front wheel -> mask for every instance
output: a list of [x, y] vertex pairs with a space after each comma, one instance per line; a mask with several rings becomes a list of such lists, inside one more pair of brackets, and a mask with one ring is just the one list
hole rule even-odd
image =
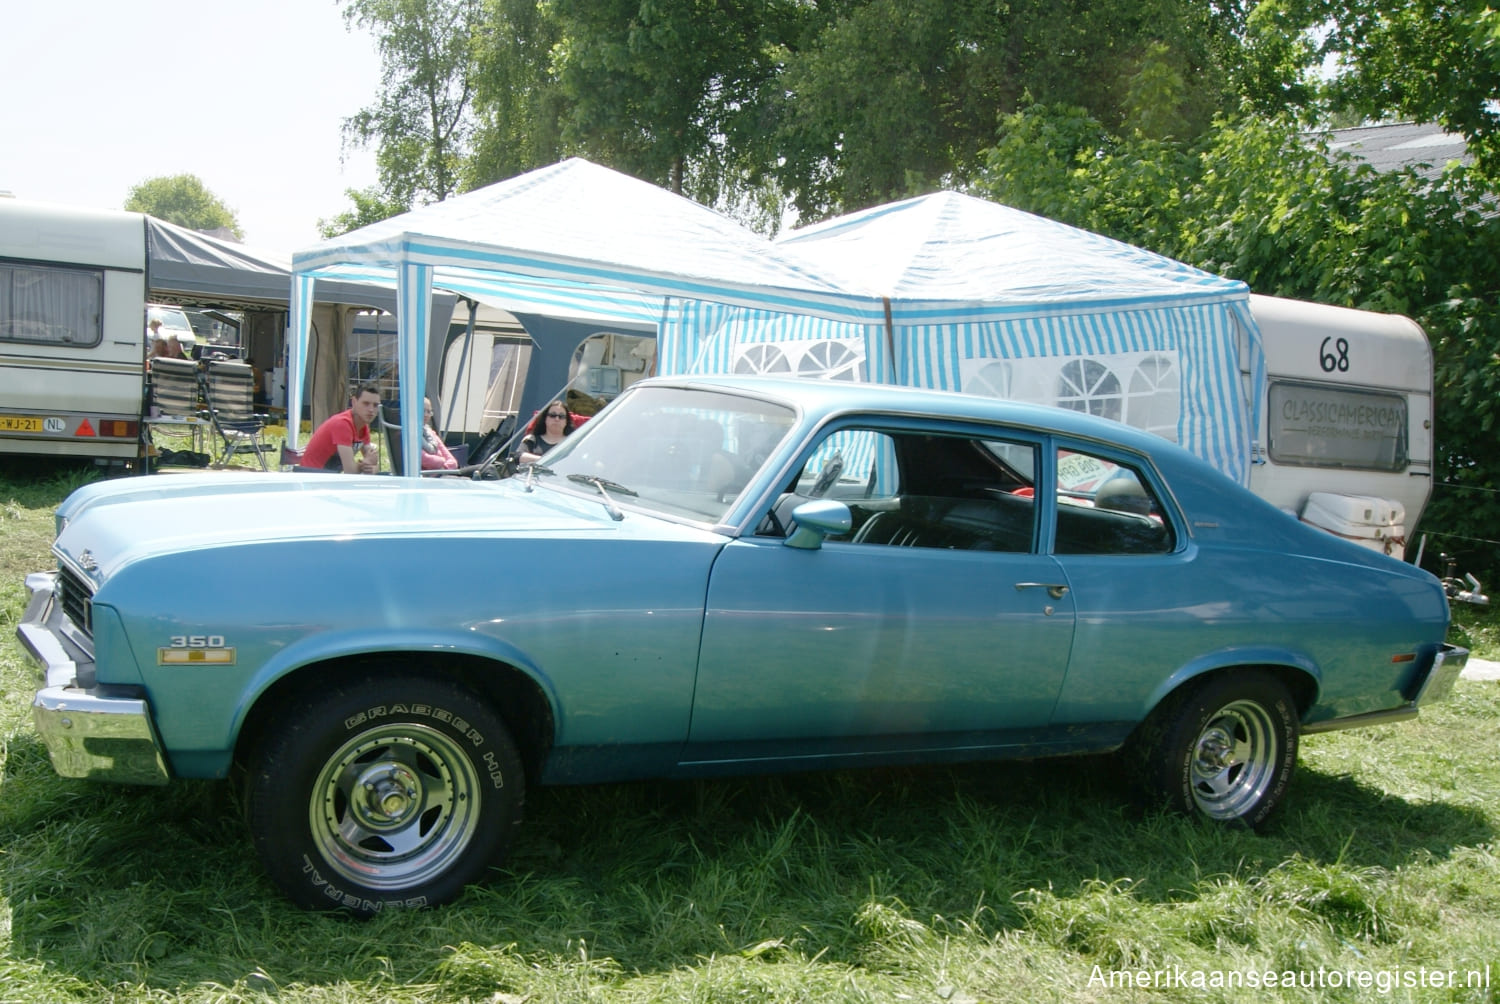
[[1140, 727], [1129, 752], [1138, 780], [1148, 801], [1185, 814], [1200, 814], [1224, 823], [1255, 827], [1266, 821], [1280, 802], [1291, 781], [1297, 760], [1299, 717], [1288, 689], [1265, 670], [1249, 670], [1212, 677], [1167, 701]]
[[506, 850], [524, 801], [524, 776], [514, 743], [499, 716], [472, 692], [449, 682], [418, 677], [369, 677], [337, 686], [298, 704], [276, 723], [248, 766], [247, 813], [254, 844], [271, 879], [300, 907], [372, 914], [388, 907], [429, 907], [454, 899]]

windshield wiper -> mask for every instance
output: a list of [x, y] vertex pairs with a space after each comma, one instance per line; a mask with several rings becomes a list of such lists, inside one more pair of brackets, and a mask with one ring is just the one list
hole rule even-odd
[[523, 487], [525, 491], [530, 492], [534, 490], [536, 475], [554, 475], [555, 471], [548, 467], [539, 463], [534, 462], [531, 464], [525, 465], [526, 469], [526, 480]]
[[623, 512], [618, 508], [610, 497], [609, 491], [614, 491], [626, 496], [637, 496], [638, 493], [613, 481], [596, 476], [575, 473], [567, 476], [568, 480], [578, 483], [592, 485], [597, 489], [603, 500], [607, 511], [613, 520], [620, 521], [624, 518]]

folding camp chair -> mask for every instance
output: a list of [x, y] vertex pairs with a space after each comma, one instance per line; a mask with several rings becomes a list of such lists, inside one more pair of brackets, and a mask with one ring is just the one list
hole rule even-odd
[[187, 427], [192, 434], [194, 451], [202, 454], [204, 430], [209, 424], [203, 417], [199, 402], [201, 389], [197, 364], [190, 360], [163, 356], [152, 359], [149, 374], [149, 406], [145, 422], [148, 428], [155, 426]]
[[398, 403], [382, 403], [380, 410], [379, 423], [386, 441], [386, 451], [389, 455], [393, 473], [398, 476], [402, 475], [404, 468], [404, 459], [402, 453], [402, 436], [400, 407]]
[[269, 470], [264, 454], [275, 449], [261, 438], [266, 416], [255, 413], [253, 408], [254, 388], [254, 371], [248, 363], [230, 360], [209, 361], [205, 385], [210, 421], [222, 441], [222, 450], [216, 464], [223, 467], [241, 449], [253, 451], [262, 469]]

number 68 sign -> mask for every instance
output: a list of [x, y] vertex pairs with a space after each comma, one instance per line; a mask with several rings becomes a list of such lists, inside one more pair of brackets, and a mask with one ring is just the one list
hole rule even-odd
[[[1349, 357], [1349, 344], [1346, 338], [1329, 336], [1320, 344], [1319, 355], [1320, 366], [1324, 372], [1348, 372], [1350, 366]], [[1331, 341], [1333, 350], [1329, 351]]]

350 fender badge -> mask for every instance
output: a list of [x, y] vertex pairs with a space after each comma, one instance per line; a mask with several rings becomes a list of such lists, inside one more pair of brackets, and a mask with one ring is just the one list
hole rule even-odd
[[169, 644], [158, 648], [158, 665], [235, 665], [237, 660], [237, 648], [226, 644], [224, 637], [219, 635], [170, 636]]

